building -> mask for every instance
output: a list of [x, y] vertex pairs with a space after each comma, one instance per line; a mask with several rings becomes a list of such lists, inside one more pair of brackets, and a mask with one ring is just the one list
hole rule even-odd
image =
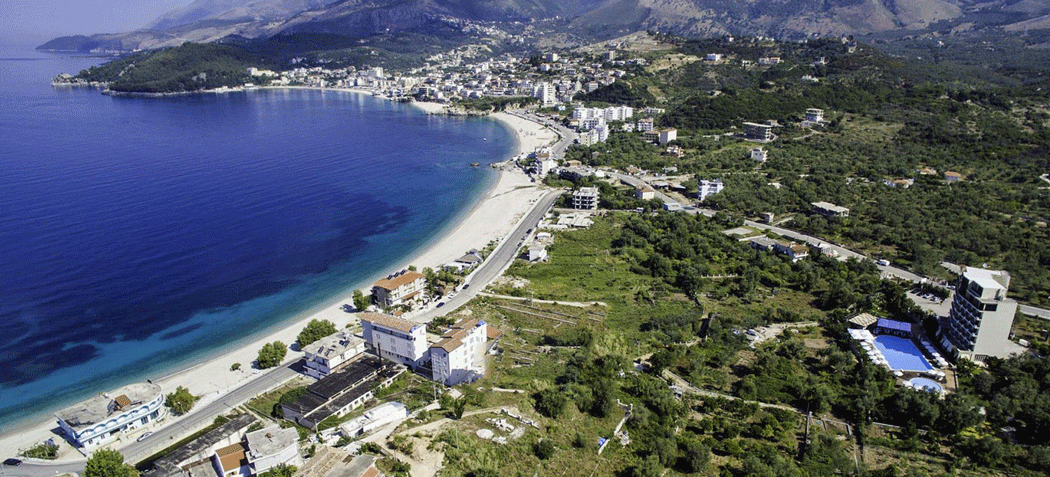
[[597, 209], [599, 200], [599, 191], [597, 187], [583, 187], [578, 190], [573, 192], [572, 198], [573, 202], [573, 208], [583, 210], [592, 210]]
[[723, 191], [724, 185], [721, 179], [715, 179], [713, 180], [700, 180], [698, 187], [698, 199], [702, 202], [708, 197]]
[[304, 463], [299, 451], [298, 442], [299, 438], [298, 431], [293, 428], [284, 428], [274, 425], [257, 431], [247, 433], [244, 439], [245, 451], [251, 474], [258, 475], [280, 465], [286, 465], [299, 467]]
[[365, 351], [365, 340], [353, 336], [349, 331], [342, 331], [321, 339], [304, 347], [305, 374], [315, 378], [320, 379], [326, 376], [343, 364], [357, 357]]
[[982, 363], [989, 356], [1005, 358], [1017, 348], [1009, 340], [1012, 323], [1018, 306], [1017, 302], [1006, 297], [1011, 276], [1005, 271], [999, 271], [970, 267], [963, 267], [961, 275], [958, 279], [949, 315], [942, 323], [937, 337], [945, 349], [954, 352], [956, 358], [965, 358]]
[[414, 368], [422, 366], [426, 360], [427, 351], [426, 330], [425, 325], [413, 322], [389, 315], [377, 313], [363, 313], [360, 318], [365, 342], [380, 357]]
[[764, 162], [767, 160], [768, 152], [761, 147], [758, 147], [751, 149], [750, 154], [751, 159], [760, 162]]
[[[144, 477], [207, 477], [224, 476], [227, 472], [225, 468], [246, 475], [248, 471], [246, 456], [228, 457], [222, 468], [216, 460], [217, 451], [237, 444], [243, 454], [244, 447], [239, 445], [244, 435], [252, 424], [258, 422], [254, 415], [246, 413], [232, 416], [230, 420], [184, 444], [153, 461], [152, 466], [140, 475]], [[220, 458], [228, 455], [235, 449], [230, 449], [221, 453]]]
[[765, 66], [770, 66], [778, 64], [782, 61], [780, 57], [762, 57], [758, 59], [758, 64]]
[[393, 380], [404, 371], [404, 367], [396, 365], [369, 354], [364, 354], [362, 357], [349, 363], [322, 379], [306, 387], [307, 391], [292, 403], [280, 404], [284, 418], [311, 429], [315, 428], [318, 423], [333, 416], [340, 417], [359, 407], [374, 397], [375, 390], [388, 386]]
[[430, 352], [432, 367], [432, 380], [451, 386], [466, 382], [471, 382], [482, 376], [485, 372], [485, 363], [484, 356], [487, 337], [487, 326], [485, 322], [477, 319], [465, 319], [455, 324], [443, 335], [441, 340], [430, 347]]
[[745, 122], [744, 125], [745, 133], [745, 137], [747, 140], [767, 142], [772, 140], [773, 138], [772, 130], [773, 126], [766, 124], [762, 124], [750, 122]]
[[403, 304], [407, 302], [421, 298], [426, 282], [424, 274], [409, 270], [402, 271], [375, 282], [372, 289], [372, 298], [374, 303], [381, 308], [387, 308]]
[[964, 177], [960, 173], [952, 171], [948, 171], [944, 173], [944, 178], [946, 181], [953, 182], [961, 180]]
[[220, 477], [248, 477], [251, 473], [245, 450], [243, 443], [240, 442], [217, 449], [212, 457], [212, 465]]
[[654, 115], [664, 114], [665, 110], [662, 108], [647, 107], [641, 110], [641, 114], [647, 116], [656, 116]]
[[808, 256], [808, 247], [804, 245], [791, 243], [781, 243], [779, 242], [773, 245], [773, 249], [778, 253], [788, 256], [792, 262], [796, 262]]
[[849, 208], [838, 206], [828, 202], [820, 202], [815, 202], [811, 204], [813, 213], [825, 216], [826, 217], [849, 217]]
[[352, 437], [364, 434], [390, 423], [403, 420], [409, 416], [409, 412], [405, 405], [398, 402], [388, 402], [379, 405], [367, 411], [360, 416], [345, 423], [340, 426], [345, 434]]
[[636, 187], [635, 197], [639, 199], [646, 200], [650, 200], [655, 198], [655, 190], [651, 187], [647, 185], [644, 185]]
[[654, 120], [651, 118], [645, 118], [637, 121], [637, 131], [642, 132], [652, 131], [654, 128]]
[[533, 96], [539, 99], [542, 107], [549, 107], [557, 104], [557, 92], [553, 84], [549, 83], [543, 83], [534, 88]]
[[716, 62], [722, 60], [723, 56], [722, 54], [718, 53], [709, 53], [705, 55], [705, 61], [714, 62]]
[[116, 440], [129, 431], [142, 427], [164, 415], [164, 397], [160, 386], [152, 383], [136, 383], [97, 396], [61, 410], [55, 414], [61, 429], [76, 445], [85, 449], [93, 449]]
[[536, 262], [546, 260], [548, 257], [548, 253], [544, 244], [538, 243], [534, 243], [528, 248], [527, 257], [528, 261], [532, 262]]
[[462, 272], [463, 271], [472, 269], [479, 265], [483, 260], [483, 258], [477, 250], [471, 250], [470, 252], [444, 266], [449, 269], [455, 269]]
[[805, 121], [816, 123], [823, 121], [823, 117], [824, 113], [822, 109], [814, 108], [808, 108], [805, 113]]
[[756, 250], [763, 251], [769, 251], [773, 249], [779, 242], [767, 237], [757, 237], [750, 240], [749, 244], [751, 248]]
[[667, 145], [668, 143], [677, 139], [677, 130], [673, 128], [667, 128], [669, 129], [664, 129], [659, 132], [659, 141], [660, 145]]

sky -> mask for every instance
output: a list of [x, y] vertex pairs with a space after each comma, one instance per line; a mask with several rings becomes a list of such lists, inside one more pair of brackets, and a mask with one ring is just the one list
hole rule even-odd
[[0, 0], [0, 41], [10, 44], [38, 44], [59, 36], [78, 34], [113, 33], [129, 31], [139, 28], [167, 11], [190, 4], [194, 0]]

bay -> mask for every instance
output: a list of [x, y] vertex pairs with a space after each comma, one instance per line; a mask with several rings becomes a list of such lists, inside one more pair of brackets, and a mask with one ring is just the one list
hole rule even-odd
[[403, 261], [465, 213], [496, 178], [491, 168], [470, 168], [472, 162], [490, 163], [510, 157], [516, 146], [512, 132], [493, 120], [425, 115], [413, 107], [346, 91], [269, 90], [150, 99], [109, 97], [87, 88], [51, 88], [50, 77], [100, 63], [102, 59], [39, 53], [25, 47], [0, 47], [0, 433], [76, 401], [129, 382], [158, 377], [273, 329], [305, 310], [335, 299], [366, 279], [408, 265]]

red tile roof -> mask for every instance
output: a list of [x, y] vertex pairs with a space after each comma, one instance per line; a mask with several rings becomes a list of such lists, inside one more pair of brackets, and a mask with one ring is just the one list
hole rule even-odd
[[408, 271], [404, 273], [389, 279], [386, 278], [378, 280], [374, 285], [376, 287], [382, 288], [386, 290], [392, 291], [402, 286], [410, 283], [420, 278], [426, 278], [423, 274], [413, 271]]

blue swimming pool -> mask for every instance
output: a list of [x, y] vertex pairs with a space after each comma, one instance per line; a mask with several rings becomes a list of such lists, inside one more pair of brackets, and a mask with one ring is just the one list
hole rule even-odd
[[934, 392], [939, 392], [943, 390], [939, 383], [930, 379], [926, 378], [917, 377], [910, 380], [909, 381], [916, 389], [920, 390], [924, 390]]
[[875, 337], [875, 345], [884, 356], [893, 370], [921, 372], [929, 371], [935, 369], [925, 358], [922, 353], [916, 345], [911, 339], [898, 337], [890, 335], [880, 335]]

